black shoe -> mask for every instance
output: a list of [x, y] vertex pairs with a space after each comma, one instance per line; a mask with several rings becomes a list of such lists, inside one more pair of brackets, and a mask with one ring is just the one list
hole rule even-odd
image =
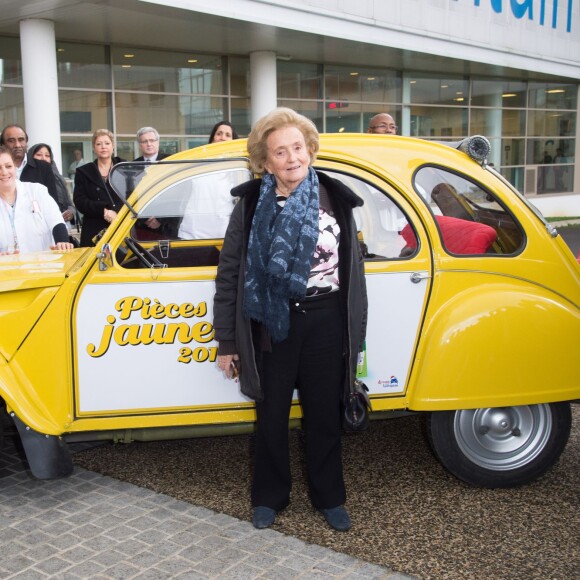
[[277, 513], [274, 509], [264, 506], [256, 506], [254, 510], [252, 518], [252, 523], [255, 528], [260, 529], [264, 529], [270, 527], [274, 523]]
[[337, 507], [325, 509], [320, 509], [321, 512], [329, 525], [334, 529], [338, 531], [348, 531], [352, 526], [351, 520], [346, 510], [343, 506], [337, 506]]

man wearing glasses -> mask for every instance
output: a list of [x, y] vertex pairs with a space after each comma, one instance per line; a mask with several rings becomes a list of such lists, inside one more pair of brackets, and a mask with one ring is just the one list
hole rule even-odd
[[369, 124], [367, 132], [374, 134], [389, 134], [396, 135], [398, 128], [392, 116], [388, 114], [384, 113], [380, 113], [371, 118]]
[[140, 151], [142, 155], [133, 161], [144, 161], [153, 162], [161, 160], [169, 156], [159, 152], [159, 135], [156, 129], [152, 127], [142, 127], [137, 133], [137, 139]]

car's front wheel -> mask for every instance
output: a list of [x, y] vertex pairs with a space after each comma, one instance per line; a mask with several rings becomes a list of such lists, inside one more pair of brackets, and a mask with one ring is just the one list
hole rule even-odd
[[571, 410], [569, 402], [533, 405], [435, 412], [428, 416], [428, 436], [435, 454], [447, 470], [460, 479], [473, 485], [491, 488], [513, 487], [531, 482], [548, 470], [558, 459], [568, 440], [571, 427]]

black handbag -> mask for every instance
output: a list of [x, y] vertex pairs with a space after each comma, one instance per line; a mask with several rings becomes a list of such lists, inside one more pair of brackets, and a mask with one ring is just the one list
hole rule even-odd
[[356, 379], [352, 385], [350, 390], [345, 396], [343, 404], [343, 428], [347, 431], [362, 431], [368, 429], [369, 413], [371, 410], [371, 405], [367, 393], [369, 389], [362, 381]]

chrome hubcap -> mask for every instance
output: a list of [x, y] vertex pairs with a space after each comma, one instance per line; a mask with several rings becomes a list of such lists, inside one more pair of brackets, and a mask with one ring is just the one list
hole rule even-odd
[[552, 429], [552, 418], [548, 405], [490, 408], [455, 411], [454, 430], [457, 443], [466, 457], [475, 464], [487, 469], [500, 471], [516, 469], [531, 462], [545, 447]]

